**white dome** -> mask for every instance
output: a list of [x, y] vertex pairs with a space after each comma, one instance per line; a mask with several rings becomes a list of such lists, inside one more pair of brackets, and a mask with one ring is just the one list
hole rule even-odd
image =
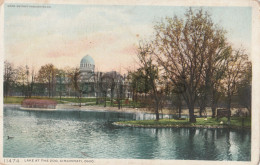
[[92, 57], [88, 55], [87, 55], [83, 57], [80, 62], [80, 71], [83, 72], [85, 71], [90, 72], [94, 72], [95, 67], [95, 63]]
[[86, 63], [90, 64], [95, 65], [94, 61], [92, 57], [88, 55], [87, 55], [82, 58], [80, 63]]

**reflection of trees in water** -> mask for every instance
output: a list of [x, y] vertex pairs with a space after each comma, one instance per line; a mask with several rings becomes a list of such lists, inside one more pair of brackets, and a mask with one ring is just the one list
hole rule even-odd
[[225, 133], [226, 133], [224, 129], [217, 129], [217, 130], [216, 138], [219, 139], [225, 137]]
[[[250, 157], [250, 131], [245, 131], [242, 135], [239, 131], [233, 132], [227, 129], [187, 129], [174, 129], [173, 132], [174, 135], [181, 138], [175, 138], [175, 143], [179, 145], [176, 148], [176, 158], [190, 159], [213, 160], [219, 159], [222, 160], [229, 160], [240, 159], [246, 157]], [[239, 146], [238, 150], [232, 150], [231, 147], [237, 147]], [[236, 137], [236, 139], [231, 138], [229, 134], [235, 134], [231, 137]], [[248, 153], [243, 151], [248, 150]], [[240, 155], [243, 153], [245, 155]], [[242, 156], [241, 157], [237, 156], [238, 155]], [[249, 145], [249, 148], [246, 147]], [[235, 158], [235, 154], [237, 157]]]
[[64, 120], [69, 120], [88, 121], [86, 122], [94, 120], [97, 121], [108, 121], [113, 122], [111, 121], [126, 120], [132, 120], [133, 118], [133, 114], [129, 113], [108, 112], [104, 112], [100, 111], [101, 112], [87, 111], [82, 111], [78, 110], [78, 111], [73, 110], [73, 111], [66, 110], [64, 111], [15, 111], [18, 112], [14, 114], [9, 112], [6, 112], [5, 116], [17, 116], [15, 115], [24, 116], [30, 116], [40, 119], [45, 119]]
[[[246, 157], [250, 158], [251, 156], [251, 151], [250, 153], [251, 147], [251, 131], [243, 129], [235, 132], [231, 131], [230, 134], [230, 140], [235, 147], [236, 151], [240, 154], [237, 154], [233, 153], [233, 160], [234, 158], [234, 157], [239, 159], [238, 155], [240, 155], [240, 157]], [[248, 152], [245, 152], [246, 151]]]
[[[194, 141], [196, 130], [195, 128], [186, 128], [182, 129], [174, 129], [174, 135], [175, 135], [179, 136], [174, 139], [176, 144], [176, 151], [175, 153], [177, 158], [190, 159], [195, 159], [196, 155], [197, 155], [196, 150], [196, 143], [194, 143]], [[176, 135], [175, 133], [176, 130]]]
[[[24, 138], [31, 139], [35, 146], [49, 148], [53, 146], [58, 147], [64, 144], [72, 146], [76, 145], [79, 151], [83, 151], [90, 156], [100, 155], [104, 154], [116, 158], [140, 158], [147, 159], [158, 158], [165, 159], [169, 158], [174, 159], [181, 159], [220, 160], [245, 160], [250, 159], [251, 141], [251, 130], [208, 129], [190, 128], [139, 128], [119, 127], [111, 124], [112, 120], [131, 119], [135, 118], [133, 114], [125, 114], [110, 112], [59, 111], [51, 112], [23, 111], [5, 110], [5, 127], [7, 126], [10, 131], [14, 132], [19, 131], [20, 135], [14, 135], [15, 139]], [[21, 129], [28, 131], [21, 134]], [[107, 154], [102, 152], [110, 152]], [[22, 144], [27, 146], [27, 143]]]
[[196, 153], [196, 147], [194, 143], [194, 138], [196, 131], [196, 129], [192, 128], [187, 130], [189, 130], [189, 137], [188, 144], [189, 142], [188, 147], [189, 145], [188, 150], [189, 148], [190, 152], [188, 152], [188, 157], [190, 158], [194, 158], [194, 156], [197, 156], [195, 155], [199, 153]]
[[215, 130], [213, 129], [206, 129], [202, 131], [204, 131], [204, 135], [203, 144], [204, 142], [203, 149], [203, 156], [205, 159], [206, 160], [212, 160], [216, 159], [216, 154], [214, 153], [218, 153], [217, 149], [215, 145]]
[[146, 159], [151, 159], [155, 157], [158, 157], [159, 151], [158, 146], [159, 148], [160, 144], [159, 134], [162, 134], [162, 129], [155, 128], [147, 129], [143, 128], [140, 130], [142, 133], [142, 137], [138, 137], [138, 139], [141, 138], [143, 142], [143, 143], [138, 142], [136, 143], [137, 145], [134, 152], [135, 152], [139, 153], [140, 157], [142, 157]]
[[231, 148], [230, 137], [230, 131], [227, 131], [226, 134], [226, 142], [227, 146], [226, 151], [227, 160], [232, 160], [231, 157], [232, 159], [232, 154], [230, 148]]

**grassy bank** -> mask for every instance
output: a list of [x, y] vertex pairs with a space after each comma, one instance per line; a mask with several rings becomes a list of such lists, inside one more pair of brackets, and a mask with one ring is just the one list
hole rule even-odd
[[5, 98], [4, 99], [4, 104], [21, 104], [21, 103], [24, 99], [24, 97], [7, 97]]
[[[61, 98], [61, 99], [57, 97], [50, 98], [48, 97], [30, 97], [33, 99], [46, 99], [55, 100], [60, 104], [68, 102], [77, 103], [79, 103], [79, 100], [76, 98]], [[8, 97], [4, 98], [4, 104], [21, 104], [21, 102], [26, 98], [24, 97], [16, 97], [10, 96], [12, 97]], [[82, 104], [84, 102], [90, 102], [95, 101], [95, 98], [82, 98], [81, 100]]]
[[[24, 97], [8, 97], [4, 98], [4, 104], [21, 104], [21, 102], [25, 99], [27, 98]], [[31, 97], [31, 99], [42, 99], [55, 100], [59, 103], [63, 103], [63, 101], [60, 101], [56, 98], [41, 97]]]
[[225, 117], [218, 119], [209, 117], [206, 121], [204, 118], [199, 118], [195, 119], [198, 121], [195, 123], [191, 123], [187, 120], [169, 119], [161, 119], [157, 121], [155, 120], [145, 120], [131, 121], [127, 121], [115, 122], [116, 125], [126, 126], [139, 127], [213, 127], [211, 128], [217, 127], [215, 128], [222, 127], [241, 127], [250, 128], [251, 126], [251, 118], [248, 117], [243, 119], [242, 117], [232, 117], [231, 120], [230, 125], [227, 124], [228, 119]]

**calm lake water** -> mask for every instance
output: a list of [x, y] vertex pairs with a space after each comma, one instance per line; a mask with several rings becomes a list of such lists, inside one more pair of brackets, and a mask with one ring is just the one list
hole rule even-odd
[[[250, 161], [251, 139], [251, 130], [207, 129], [189, 128], [135, 128], [115, 126], [111, 122], [123, 120], [135, 120], [153, 118], [151, 114], [141, 114], [94, 111], [59, 110], [54, 112], [38, 111], [25, 111], [10, 107], [4, 107], [4, 157], [24, 158], [31, 158], [35, 157], [40, 158], [99, 158], [134, 159], [174, 159], [197, 160], [219, 160]], [[8, 139], [8, 135], [15, 138]]]

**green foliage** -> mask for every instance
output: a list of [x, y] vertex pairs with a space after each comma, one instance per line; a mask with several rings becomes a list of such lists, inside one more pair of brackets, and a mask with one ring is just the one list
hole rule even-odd
[[139, 93], [148, 93], [152, 88], [150, 82], [149, 84], [149, 79], [144, 68], [139, 68], [137, 71], [129, 73], [129, 78], [131, 81], [131, 85], [133, 89]]

